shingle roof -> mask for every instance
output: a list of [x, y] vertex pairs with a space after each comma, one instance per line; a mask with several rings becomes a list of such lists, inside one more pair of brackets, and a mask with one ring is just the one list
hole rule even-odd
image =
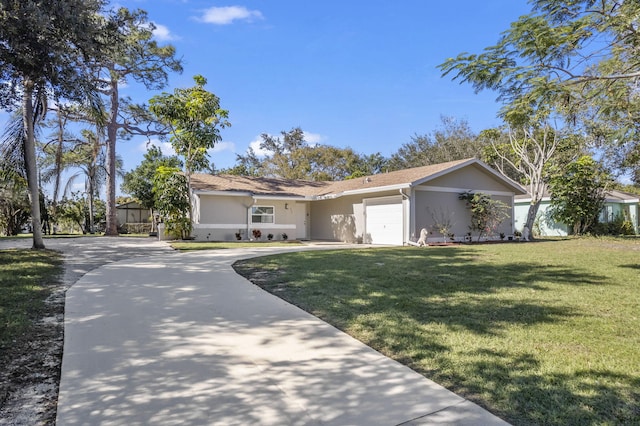
[[631, 202], [636, 202], [640, 199], [640, 195], [634, 194], [616, 190], [608, 190], [606, 194], [607, 201], [617, 200]]
[[417, 182], [421, 182], [444, 174], [466, 165], [480, 162], [472, 158], [407, 169], [341, 181], [323, 182], [318, 182], [272, 178], [239, 176], [231, 175], [218, 175], [196, 174], [192, 175], [192, 187], [198, 191], [246, 192], [257, 195], [295, 196], [311, 197], [318, 196], [337, 195], [351, 191], [366, 190], [392, 186], [409, 186]]
[[275, 178], [228, 175], [193, 174], [191, 177], [191, 184], [193, 189], [201, 191], [213, 191], [246, 192], [261, 195], [304, 196], [313, 196], [319, 191], [331, 184], [331, 182], [318, 182], [299, 180], [291, 180]]

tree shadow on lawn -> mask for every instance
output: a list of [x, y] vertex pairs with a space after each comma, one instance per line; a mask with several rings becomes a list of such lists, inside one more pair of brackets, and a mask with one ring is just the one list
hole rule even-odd
[[636, 269], [640, 270], [640, 264], [628, 264], [626, 265], [620, 265], [620, 266], [625, 268]]
[[[584, 424], [633, 422], [640, 414], [640, 379], [636, 376], [606, 371], [585, 370], [576, 375], [543, 371], [534, 353], [511, 352], [492, 349], [474, 349], [475, 353], [462, 354], [458, 359], [463, 365], [452, 367], [447, 354], [453, 349], [442, 334], [449, 332], [470, 332], [482, 338], [504, 335], [510, 327], [557, 323], [590, 313], [544, 295], [549, 291], [558, 291], [558, 286], [590, 287], [608, 284], [607, 277], [576, 268], [548, 262], [504, 263], [484, 261], [483, 256], [496, 256], [462, 248], [442, 248], [425, 251], [411, 250], [335, 253], [344, 258], [328, 263], [325, 255], [307, 254], [302, 268], [295, 254], [277, 258], [277, 272], [266, 278], [263, 269], [259, 286], [352, 334], [356, 334], [366, 343], [516, 424]], [[252, 270], [237, 264], [237, 270], [251, 280]], [[343, 256], [352, 256], [347, 262]]]
[[[490, 393], [492, 404], [487, 408], [514, 424], [523, 425], [551, 424], [574, 425], [617, 424], [636, 424], [640, 416], [640, 378], [629, 374], [623, 374], [611, 371], [587, 369], [570, 374], [556, 372], [540, 371], [540, 364], [533, 355], [486, 349], [480, 349], [467, 354], [482, 359], [469, 363], [457, 372], [442, 378], [454, 392], [464, 393], [467, 398], [483, 405], [486, 399], [479, 395]], [[473, 375], [465, 375], [464, 371], [473, 371]], [[433, 377], [437, 382], [439, 378], [437, 373]]]

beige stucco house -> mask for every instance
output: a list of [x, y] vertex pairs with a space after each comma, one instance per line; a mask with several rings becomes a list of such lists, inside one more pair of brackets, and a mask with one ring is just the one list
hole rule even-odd
[[[462, 240], [469, 231], [470, 213], [458, 196], [464, 192], [482, 192], [506, 203], [513, 210], [514, 195], [526, 193], [523, 188], [475, 158], [403, 170], [337, 182], [316, 182], [224, 175], [193, 174], [192, 179], [194, 223], [193, 236], [196, 240], [235, 240], [238, 232], [243, 240], [252, 238], [254, 229], [260, 229], [263, 241], [270, 233], [279, 241], [285, 233], [289, 239], [306, 239], [379, 244], [403, 245], [410, 241], [416, 241], [422, 227], [430, 231], [429, 240], [442, 240], [443, 236], [432, 228], [437, 221], [449, 220], [455, 240]], [[513, 222], [508, 218], [496, 232], [513, 233]]]

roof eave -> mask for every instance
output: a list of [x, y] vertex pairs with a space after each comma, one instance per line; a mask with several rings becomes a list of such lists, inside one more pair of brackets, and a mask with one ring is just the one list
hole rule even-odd
[[398, 184], [383, 186], [364, 188], [353, 190], [349, 190], [341, 192], [322, 195], [316, 196], [315, 199], [320, 200], [333, 199], [338, 198], [343, 196], [364, 194], [371, 193], [391, 191], [410, 188], [413, 185], [410, 183], [401, 183], [403, 184]]
[[229, 196], [236, 196], [249, 197], [263, 199], [276, 200], [280, 199], [285, 200], [309, 200], [313, 198], [311, 197], [300, 195], [294, 195], [296, 194], [288, 195], [283, 194], [277, 195], [269, 195], [247, 191], [226, 190], [193, 190], [194, 194], [199, 195]]
[[502, 181], [513, 190], [516, 195], [518, 194], [523, 195], [528, 193], [522, 186], [496, 171], [478, 159], [472, 158], [467, 161], [457, 164], [434, 174], [417, 180], [412, 182], [412, 186], [420, 185], [429, 181], [453, 172], [460, 169], [468, 166], [474, 164], [478, 165], [491, 174]]

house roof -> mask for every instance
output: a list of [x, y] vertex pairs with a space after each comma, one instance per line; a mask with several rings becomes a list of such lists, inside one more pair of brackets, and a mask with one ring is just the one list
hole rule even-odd
[[300, 196], [305, 197], [315, 195], [331, 184], [331, 182], [319, 182], [262, 177], [256, 177], [229, 175], [192, 174], [191, 179], [191, 185], [193, 189], [197, 191], [208, 192], [212, 191], [219, 192], [240, 192], [254, 195]]
[[116, 208], [119, 209], [144, 209], [137, 201], [133, 200], [117, 205]]
[[616, 190], [611, 190], [606, 192], [606, 202], [617, 202], [636, 203], [640, 202], [640, 196], [638, 195]]
[[198, 192], [246, 193], [253, 195], [316, 197], [337, 196], [352, 193], [375, 191], [383, 189], [408, 188], [428, 181], [467, 166], [473, 166], [478, 167], [502, 181], [516, 193], [525, 193], [519, 185], [498, 173], [477, 159], [470, 158], [455, 161], [401, 170], [341, 181], [333, 181], [317, 182], [271, 178], [238, 176], [232, 175], [216, 175], [196, 174], [192, 175], [192, 188]]

